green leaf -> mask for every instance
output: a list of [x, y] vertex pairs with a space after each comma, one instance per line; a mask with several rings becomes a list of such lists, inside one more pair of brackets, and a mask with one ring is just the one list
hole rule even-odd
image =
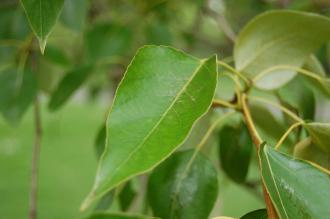
[[90, 65], [83, 65], [85, 66], [80, 66], [72, 70], [66, 74], [60, 82], [58, 86], [53, 93], [50, 100], [49, 105], [49, 109], [51, 110], [55, 110], [62, 106], [76, 90], [80, 87], [90, 74], [92, 70], [93, 67]]
[[108, 58], [112, 56], [121, 56], [125, 54], [129, 49], [131, 45], [132, 38], [132, 34], [127, 27], [112, 23], [101, 23], [93, 26], [87, 33], [85, 38], [86, 42], [87, 50], [87, 57], [93, 61], [99, 60], [103, 58]]
[[104, 151], [105, 146], [106, 142], [106, 127], [107, 126], [103, 125], [102, 126], [99, 130], [95, 140], [95, 149], [98, 160], [100, 158]]
[[89, 4], [90, 4], [88, 0], [65, 0], [63, 9], [62, 14], [60, 19], [65, 25], [69, 27], [75, 31], [81, 31], [84, 26], [86, 17], [88, 10]]
[[330, 152], [330, 123], [325, 123], [312, 122], [308, 123], [305, 123], [304, 126], [310, 135], [312, 139], [313, 144], [314, 143], [324, 150], [328, 152]]
[[99, 212], [95, 213], [86, 219], [152, 219], [152, 217], [140, 215], [136, 215], [130, 214], [121, 213], [103, 212]]
[[299, 75], [278, 90], [278, 94], [280, 98], [283, 103], [298, 111], [301, 117], [302, 118], [306, 120], [313, 120], [314, 118], [316, 107], [316, 100], [313, 91], [309, 89], [304, 86], [303, 79], [300, 75]]
[[242, 219], [266, 219], [268, 218], [268, 214], [266, 209], [259, 209], [248, 213], [241, 217], [239, 218]]
[[131, 181], [128, 181], [124, 186], [122, 190], [120, 191], [119, 196], [119, 203], [122, 211], [127, 211], [131, 205], [134, 200], [134, 199], [136, 196], [136, 191], [134, 189]]
[[137, 175], [150, 170], [156, 166], [167, 157], [179, 146], [184, 142], [193, 125], [210, 107], [215, 90], [217, 78], [216, 56], [202, 60], [197, 59], [173, 48], [160, 46], [146, 46], [139, 50], [129, 66], [117, 90], [113, 104], [107, 120], [107, 143], [105, 151], [100, 161], [95, 183], [92, 191], [83, 204], [82, 208], [87, 207], [90, 203], [121, 183]]
[[56, 23], [63, 5], [64, 0], [21, 0], [22, 5], [25, 11], [29, 21], [32, 29], [36, 35], [39, 41], [41, 53], [44, 53], [45, 48], [48, 37], [53, 27]]
[[168, 219], [207, 219], [213, 207], [217, 197], [218, 191], [218, 186], [217, 173], [212, 164], [209, 160], [198, 152], [197, 153], [193, 150], [184, 151], [176, 153], [154, 170], [150, 177], [148, 185], [148, 199], [155, 216]]
[[10, 122], [14, 124], [18, 123], [32, 102], [33, 102], [37, 92], [37, 81], [34, 73], [26, 70], [23, 72], [19, 73], [17, 69], [13, 68], [10, 68], [0, 73], [0, 110], [5, 118]]
[[330, 214], [329, 201], [330, 203], [330, 176], [305, 161], [296, 159], [282, 153], [276, 151], [271, 147], [262, 145], [259, 154], [261, 161], [261, 169], [263, 180], [278, 214], [280, 218], [308, 218], [327, 219]]
[[240, 122], [237, 126], [234, 127], [230, 125], [223, 127], [220, 132], [219, 139], [219, 158], [221, 167], [228, 176], [237, 183], [241, 183], [245, 181], [248, 171], [251, 156], [253, 147], [252, 141], [248, 131], [244, 124], [245, 123]]
[[46, 50], [44, 56], [46, 59], [56, 64], [63, 66], [69, 66], [70, 64], [70, 60], [65, 53], [58, 48], [54, 46], [49, 45]]
[[330, 170], [330, 152], [326, 152], [312, 142], [310, 137], [305, 139], [304, 139], [295, 145], [294, 150], [294, 156], [298, 158], [306, 160], [311, 161], [325, 168]]
[[[279, 65], [288, 65], [298, 67], [302, 66], [308, 56], [323, 44], [330, 40], [330, 19], [320, 15], [309, 13], [285, 10], [276, 11], [276, 10], [261, 14], [248, 23], [239, 35], [234, 50], [234, 57], [237, 70], [244, 73], [247, 77], [252, 78], [270, 68]], [[277, 88], [286, 83], [294, 77], [295, 72], [288, 70], [277, 70], [266, 76], [257, 84], [260, 88], [271, 89]]]
[[109, 209], [114, 201], [115, 191], [116, 190], [112, 190], [110, 191], [101, 198], [97, 203], [94, 209], [94, 211], [101, 211]]

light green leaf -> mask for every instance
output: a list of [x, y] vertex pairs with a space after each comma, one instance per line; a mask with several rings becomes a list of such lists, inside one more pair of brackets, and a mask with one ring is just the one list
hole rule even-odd
[[[297, 67], [301, 67], [304, 63], [307, 57], [323, 44], [330, 40], [330, 19], [324, 16], [310, 13], [285, 10], [276, 11], [276, 10], [261, 14], [248, 23], [239, 35], [234, 50], [234, 57], [237, 70], [244, 73], [247, 77], [252, 78], [270, 68], [279, 65], [288, 65]], [[276, 70], [269, 74], [265, 75], [256, 86], [266, 89], [273, 89], [281, 86], [293, 78], [296, 73], [291, 70]]]
[[64, 0], [21, 0], [22, 5], [25, 11], [32, 29], [36, 35], [39, 41], [41, 53], [44, 53], [45, 48], [48, 37], [53, 27], [56, 23], [63, 5]]
[[263, 145], [259, 153], [261, 161], [261, 168], [263, 180], [278, 214], [280, 218], [286, 219], [307, 218], [327, 219], [330, 214], [329, 201], [330, 203], [330, 176], [326, 173], [320, 170], [308, 163], [302, 160], [298, 160], [279, 152], [268, 146]]
[[219, 158], [221, 167], [228, 176], [237, 183], [241, 183], [245, 181], [248, 171], [251, 156], [253, 147], [252, 141], [248, 131], [244, 124], [241, 122], [236, 126], [228, 125], [222, 128], [220, 132], [219, 139]]
[[312, 139], [312, 142], [319, 146], [319, 147], [328, 152], [330, 152], [330, 123], [325, 123], [312, 122], [308, 123], [305, 123], [304, 126], [310, 135]]
[[241, 217], [239, 218], [242, 219], [267, 219], [268, 217], [267, 209], [259, 209], [248, 213]]
[[[152, 219], [153, 217], [146, 216], [140, 215], [128, 214], [122, 213], [102, 212], [99, 212], [95, 213], [86, 219]], [[156, 219], [155, 217], [154, 219]]]
[[30, 105], [34, 100], [37, 93], [37, 81], [34, 73], [26, 70], [19, 73], [16, 68], [9, 68], [0, 73], [0, 111], [7, 120], [13, 124], [17, 124], [20, 120]]
[[139, 50], [129, 66], [117, 90], [113, 104], [107, 120], [107, 143], [105, 151], [101, 159], [93, 189], [83, 204], [82, 208], [87, 207], [90, 203], [121, 183], [137, 175], [152, 169], [167, 157], [179, 146], [183, 143], [196, 120], [206, 113], [210, 106], [214, 95], [217, 80], [216, 56], [202, 60], [197, 59], [173, 48], [161, 46], [146, 46]]
[[168, 219], [207, 219], [213, 207], [217, 197], [218, 191], [218, 186], [217, 173], [211, 162], [205, 157], [198, 152], [197, 153], [193, 150], [184, 151], [176, 153], [154, 170], [150, 177], [148, 185], [148, 199], [155, 216]]
[[76, 68], [67, 73], [60, 82], [58, 86], [55, 90], [51, 97], [49, 104], [49, 109], [51, 110], [55, 110], [62, 106], [77, 89], [78, 89], [91, 73], [93, 67], [90, 65], [84, 65]]

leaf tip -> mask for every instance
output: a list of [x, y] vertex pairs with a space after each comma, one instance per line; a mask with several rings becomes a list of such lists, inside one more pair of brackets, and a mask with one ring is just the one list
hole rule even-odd
[[94, 194], [91, 192], [84, 200], [81, 205], [79, 211], [82, 212], [84, 211], [90, 206], [94, 199]]
[[46, 46], [47, 40], [45, 39], [41, 39], [39, 40], [39, 44], [40, 50], [42, 55], [44, 55], [44, 53]]

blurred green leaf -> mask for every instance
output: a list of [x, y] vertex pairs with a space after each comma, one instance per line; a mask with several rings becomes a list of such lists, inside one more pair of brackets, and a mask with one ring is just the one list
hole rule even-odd
[[47, 48], [47, 50], [45, 52], [44, 57], [55, 64], [57, 64], [63, 66], [68, 66], [70, 65], [70, 61], [69, 59], [63, 51], [58, 48], [59, 47], [49, 45]]
[[39, 41], [41, 53], [44, 53], [45, 48], [48, 37], [53, 27], [56, 23], [63, 5], [64, 0], [46, 0], [48, 1], [40, 0], [21, 0], [22, 5], [25, 11], [29, 21], [32, 29], [36, 35]]
[[112, 23], [100, 23], [92, 26], [92, 27], [86, 34], [85, 41], [86, 39], [87, 54], [88, 58], [94, 61], [101, 59], [108, 58], [112, 56], [116, 56], [116, 57], [124, 55], [130, 48], [132, 39], [132, 35], [131, 31], [127, 27]]
[[286, 105], [288, 105], [298, 111], [300, 116], [304, 119], [307, 120], [313, 120], [314, 118], [316, 107], [316, 100], [313, 91], [309, 89], [304, 86], [303, 80], [299, 75], [279, 89], [278, 92], [280, 98], [282, 102]]
[[250, 160], [252, 152], [253, 146], [252, 140], [246, 127], [242, 121], [236, 126], [228, 125], [222, 128], [219, 134], [219, 158], [221, 167], [228, 176], [237, 183], [241, 183], [245, 181], [248, 172]]
[[218, 187], [217, 173], [211, 162], [205, 157], [198, 152], [191, 150], [179, 152], [174, 154], [152, 172], [148, 185], [148, 199], [153, 211], [154, 215], [162, 218], [173, 219], [207, 219], [213, 207], [217, 197]]
[[330, 208], [327, 206], [330, 201], [330, 179], [329, 175], [304, 161], [295, 159], [289, 156], [279, 152], [268, 146], [263, 145], [259, 151], [259, 155], [261, 159], [261, 169], [264, 182], [267, 189], [280, 218], [310, 218], [327, 219], [330, 214]]
[[65, 0], [64, 5], [61, 16], [61, 21], [67, 26], [75, 31], [81, 31], [84, 26], [88, 10], [90, 4], [88, 0]]
[[267, 209], [259, 209], [248, 213], [241, 217], [239, 218], [242, 219], [268, 219]]
[[94, 209], [94, 212], [107, 210], [108, 209], [110, 208], [114, 200], [115, 192], [115, 190], [110, 190], [112, 191], [107, 192], [97, 203]]
[[103, 125], [102, 126], [99, 130], [96, 137], [95, 142], [95, 148], [96, 154], [98, 159], [100, 159], [101, 155], [103, 154], [106, 142], [106, 127], [107, 126]]
[[90, 65], [82, 65], [84, 66], [79, 66], [73, 69], [65, 75], [53, 93], [50, 100], [49, 105], [49, 109], [51, 110], [55, 110], [62, 106], [76, 90], [80, 87], [90, 74], [92, 70], [93, 67]]
[[202, 60], [197, 59], [173, 48], [161, 46], [145, 46], [139, 50], [129, 66], [121, 83], [117, 90], [113, 104], [107, 120], [107, 143], [105, 151], [100, 161], [95, 184], [92, 191], [81, 207], [86, 208], [90, 203], [99, 198], [106, 192], [132, 177], [152, 169], [172, 153], [176, 148], [182, 144], [194, 124], [210, 107], [215, 90], [217, 73], [216, 64], [216, 56]]
[[131, 205], [135, 198], [137, 193], [136, 192], [134, 189], [131, 181], [128, 181], [124, 186], [122, 190], [120, 191], [119, 196], [119, 200], [120, 206], [122, 211], [127, 211]]
[[26, 70], [20, 74], [16, 68], [10, 68], [0, 73], [0, 110], [5, 118], [9, 121], [14, 124], [18, 123], [32, 102], [33, 102], [37, 92], [37, 83], [35, 75], [31, 71]]
[[[304, 63], [307, 57], [323, 44], [330, 40], [330, 19], [320, 15], [302, 12], [284, 10], [267, 12], [260, 15], [248, 23], [240, 33], [235, 45], [234, 52], [234, 57], [237, 70], [243, 72], [247, 77], [252, 78], [270, 68], [279, 65], [287, 65], [301, 67]], [[277, 88], [286, 83], [294, 77], [295, 72], [288, 70], [276, 70], [259, 80], [256, 86], [266, 89], [272, 89]]]
[[303, 124], [306, 129], [310, 135], [312, 139], [312, 142], [319, 146], [321, 148], [325, 151], [330, 152], [330, 123], [322, 123], [314, 122], [311, 122]]
[[310, 137], [302, 140], [298, 143], [295, 145], [294, 149], [294, 153], [293, 153], [295, 157], [306, 160], [311, 161], [327, 169], [330, 169], [330, 152], [327, 152], [323, 150], [317, 146], [312, 142]]
[[152, 219], [152, 217], [147, 216], [137, 215], [121, 213], [102, 212], [99, 212], [95, 213], [87, 218], [90, 219]]

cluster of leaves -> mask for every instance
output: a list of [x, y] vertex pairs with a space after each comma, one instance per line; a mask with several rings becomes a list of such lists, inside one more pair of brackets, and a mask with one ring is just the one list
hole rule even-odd
[[[101, 128], [97, 140], [99, 166], [92, 190], [81, 206], [83, 210], [98, 200], [95, 211], [106, 211], [118, 196], [121, 211], [128, 211], [136, 195], [134, 188], [136, 176], [145, 174], [147, 180], [144, 212], [146, 216], [104, 212], [93, 213], [89, 218], [149, 218], [151, 208], [153, 216], [166, 219], [173, 218], [205, 219], [209, 217], [218, 196], [218, 171], [212, 162], [214, 158], [209, 150], [205, 149], [206, 141], [213, 132], [218, 136], [218, 158], [221, 169], [231, 179], [240, 185], [248, 184], [247, 175], [255, 143], [262, 182], [276, 211], [275, 215], [270, 212], [271, 205], [267, 204], [268, 212], [264, 209], [249, 213], [241, 218], [277, 218], [327, 218], [330, 214], [328, 206], [330, 195], [329, 161], [330, 151], [330, 123], [313, 122], [318, 96], [330, 97], [330, 81], [314, 53], [330, 40], [330, 19], [321, 15], [285, 10], [264, 13], [251, 20], [241, 31], [234, 44], [233, 65], [213, 55], [205, 59], [193, 57], [180, 50], [164, 46], [145, 46], [139, 49], [129, 65], [117, 89], [105, 126]], [[35, 44], [22, 13], [16, 10], [8, 11], [10, 17], [16, 13], [15, 21], [27, 26], [16, 31], [14, 26], [10, 26], [7, 38], [13, 39], [0, 49], [2, 54], [15, 54], [13, 63], [4, 60], [0, 75], [1, 98], [0, 110], [7, 120], [18, 122], [40, 89], [50, 93], [49, 110], [58, 110], [81, 85], [96, 71], [102, 71], [104, 66], [125, 65], [123, 59], [134, 46], [133, 33], [128, 25], [98, 21], [89, 29], [83, 30], [86, 13], [93, 21], [95, 12], [103, 8], [93, 8], [88, 13], [89, 1], [37, 0], [22, 0], [21, 4], [30, 25], [39, 42], [42, 56], [34, 49]], [[172, 1], [165, 2], [138, 1], [143, 15], [157, 9], [156, 24], [146, 25], [144, 38], [149, 38], [148, 42], [169, 44], [172, 35], [163, 19], [171, 16], [163, 7], [171, 7]], [[57, 20], [77, 31], [83, 31], [84, 51], [80, 46], [79, 37], [72, 37], [73, 52], [68, 54], [47, 42]], [[193, 128], [199, 126], [202, 118], [210, 115], [215, 118], [197, 145], [190, 145], [183, 150], [178, 150], [186, 141]], [[62, 77], [47, 71], [47, 60], [68, 72]], [[280, 118], [264, 105], [270, 105], [279, 110]], [[196, 7], [201, 7], [204, 1], [195, 1]], [[190, 37], [183, 31], [182, 35], [189, 41]], [[43, 69], [39, 74], [34, 74], [38, 69]]]

